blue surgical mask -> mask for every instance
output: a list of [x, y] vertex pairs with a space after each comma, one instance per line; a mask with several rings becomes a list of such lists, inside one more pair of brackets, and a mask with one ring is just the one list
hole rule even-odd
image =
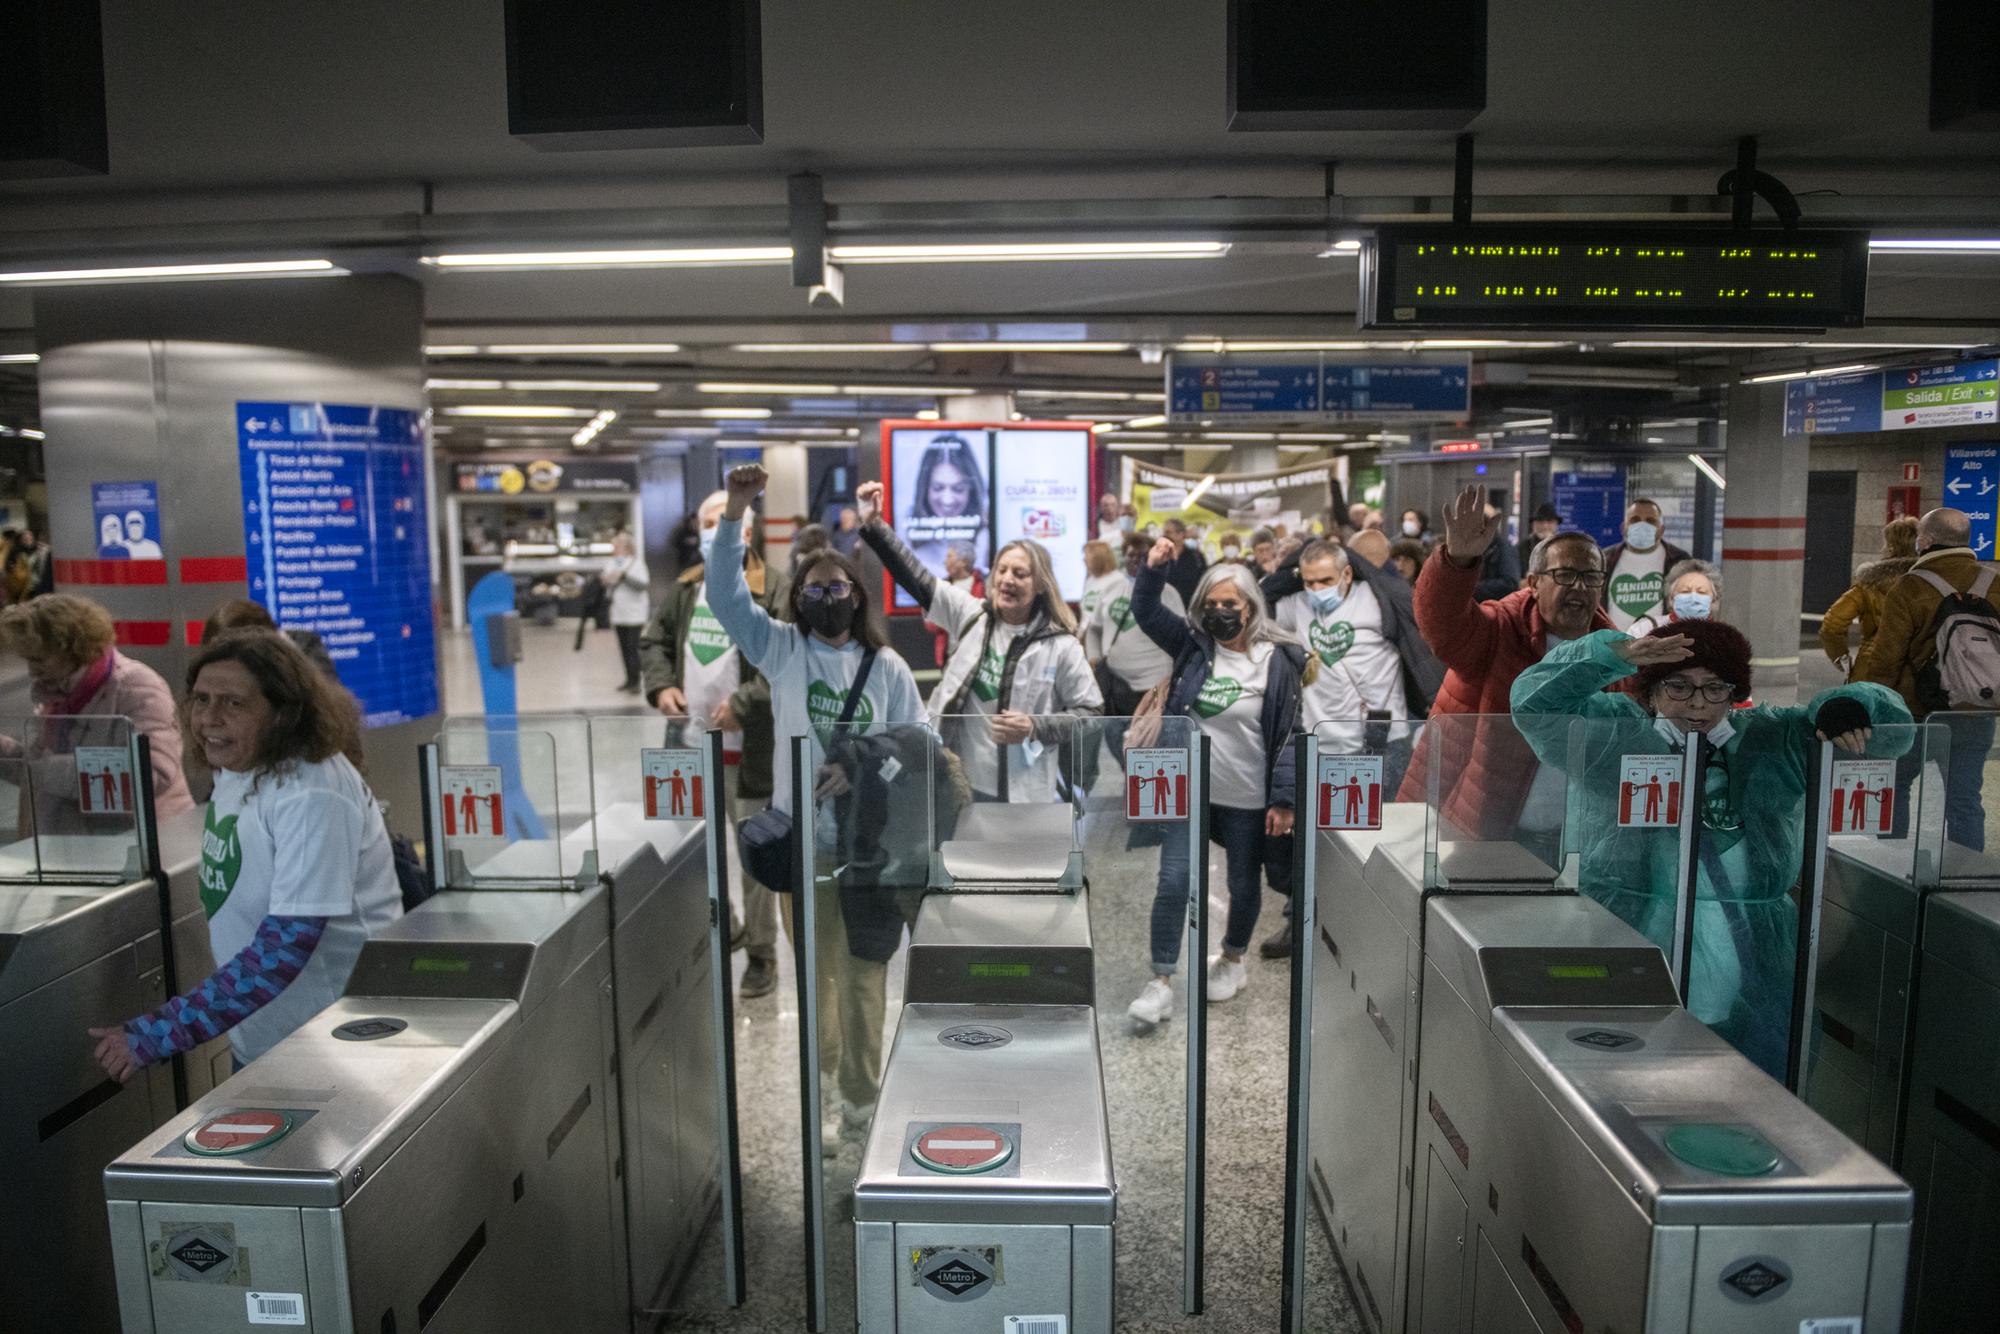
[[699, 542], [700, 555], [704, 564], [710, 560], [717, 530], [711, 527], [700, 531]]
[[1629, 524], [1626, 533], [1626, 542], [1628, 546], [1641, 550], [1649, 550], [1655, 546], [1658, 540], [1659, 531], [1656, 525], [1648, 522], [1641, 521]]
[[1706, 619], [1711, 615], [1713, 599], [1709, 594], [1694, 592], [1676, 593], [1672, 599], [1672, 607], [1675, 618], [1683, 620], [1697, 620]]
[[1133, 531], [1135, 524], [1135, 517], [1130, 515], [1122, 515], [1118, 521], [1118, 525], [1121, 530], [1127, 532]]
[[1198, 540], [1191, 536], [1184, 539], [1183, 545], [1186, 549], [1193, 550], [1197, 548], [1198, 544]]
[[1337, 584], [1321, 589], [1307, 590], [1310, 601], [1316, 615], [1325, 615], [1334, 612], [1344, 601], [1347, 592]]

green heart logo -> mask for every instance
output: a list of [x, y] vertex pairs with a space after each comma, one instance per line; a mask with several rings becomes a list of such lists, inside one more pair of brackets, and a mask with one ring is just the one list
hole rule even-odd
[[1204, 684], [1194, 704], [1195, 711], [1201, 717], [1212, 718], [1220, 714], [1236, 703], [1243, 696], [1242, 684], [1234, 678], [1211, 676]]
[[1616, 575], [1611, 582], [1611, 602], [1629, 617], [1636, 618], [1649, 612], [1660, 602], [1664, 576], [1658, 572], [1641, 575]]
[[702, 605], [695, 608], [688, 630], [688, 648], [701, 666], [709, 666], [735, 646], [707, 606]]
[[[825, 731], [838, 723], [845, 704], [846, 690], [836, 688], [824, 681], [816, 679], [810, 683], [807, 694], [809, 720], [818, 729]], [[857, 731], [869, 724], [873, 717], [872, 703], [864, 694], [858, 702], [851, 722]]]
[[1121, 632], [1135, 627], [1135, 619], [1130, 610], [1130, 601], [1128, 597], [1121, 596], [1114, 599], [1110, 605], [1110, 616]]
[[1323, 624], [1315, 620], [1310, 627], [1309, 636], [1312, 649], [1328, 667], [1335, 665], [1346, 655], [1353, 646], [1355, 635], [1353, 625], [1345, 620]]
[[238, 815], [217, 816], [212, 802], [207, 811], [202, 848], [202, 860], [198, 875], [199, 895], [206, 917], [212, 918], [232, 893], [242, 867], [242, 851], [237, 832]]
[[984, 654], [972, 682], [972, 691], [980, 699], [991, 702], [997, 699], [1004, 668], [1004, 655], [996, 650], [988, 649]]

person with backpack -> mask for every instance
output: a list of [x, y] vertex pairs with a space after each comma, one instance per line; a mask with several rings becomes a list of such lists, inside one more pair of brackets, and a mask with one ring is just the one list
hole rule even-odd
[[901, 588], [915, 599], [930, 624], [952, 636], [956, 643], [928, 705], [931, 723], [962, 762], [976, 800], [1043, 802], [1056, 799], [1057, 759], [1074, 730], [1070, 719], [1101, 714], [1104, 699], [1079, 641], [1074, 613], [1062, 598], [1046, 548], [1025, 538], [1006, 543], [994, 556], [983, 599], [935, 577], [882, 518], [883, 484], [869, 481], [858, 489], [862, 539]]
[[[1940, 507], [1922, 515], [1918, 525], [1916, 561], [1886, 592], [1874, 637], [1861, 652], [1851, 679], [1876, 683], [1898, 690], [1918, 722], [1948, 710], [1952, 716], [1945, 776], [1945, 815], [1947, 839], [1974, 850], [1983, 850], [1985, 819], [1981, 790], [1986, 757], [1994, 743], [1994, 713], [2000, 710], [2000, 567], [1979, 560], [1971, 547], [1971, 522], [1966, 512]], [[1899, 774], [1899, 786], [1911, 776]]]

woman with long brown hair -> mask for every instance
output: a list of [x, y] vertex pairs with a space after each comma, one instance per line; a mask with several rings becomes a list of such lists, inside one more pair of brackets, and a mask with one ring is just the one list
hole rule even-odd
[[359, 749], [351, 701], [295, 645], [274, 630], [246, 630], [222, 634], [201, 646], [189, 667], [183, 726], [189, 764], [215, 774], [214, 793], [207, 807], [198, 884], [218, 970], [190, 992], [121, 1025], [90, 1029], [101, 1066], [121, 1083], [143, 1067], [228, 1032], [238, 1065], [255, 1058], [340, 996], [363, 942], [401, 915], [401, 897], [382, 811], [347, 753]]

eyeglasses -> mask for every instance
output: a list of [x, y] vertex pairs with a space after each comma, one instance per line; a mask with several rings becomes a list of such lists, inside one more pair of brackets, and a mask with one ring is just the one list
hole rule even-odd
[[1732, 683], [1720, 679], [1703, 682], [1698, 686], [1693, 682], [1681, 677], [1670, 677], [1660, 683], [1660, 687], [1669, 698], [1678, 701], [1689, 701], [1698, 690], [1707, 702], [1720, 703], [1730, 700], [1737, 691]]
[[845, 581], [835, 581], [823, 584], [817, 583], [806, 584], [800, 587], [800, 594], [803, 600], [813, 602], [829, 599], [837, 600], [848, 596], [853, 590], [854, 585]]
[[1562, 587], [1602, 588], [1609, 578], [1604, 571], [1566, 568], [1547, 569], [1543, 573]]

